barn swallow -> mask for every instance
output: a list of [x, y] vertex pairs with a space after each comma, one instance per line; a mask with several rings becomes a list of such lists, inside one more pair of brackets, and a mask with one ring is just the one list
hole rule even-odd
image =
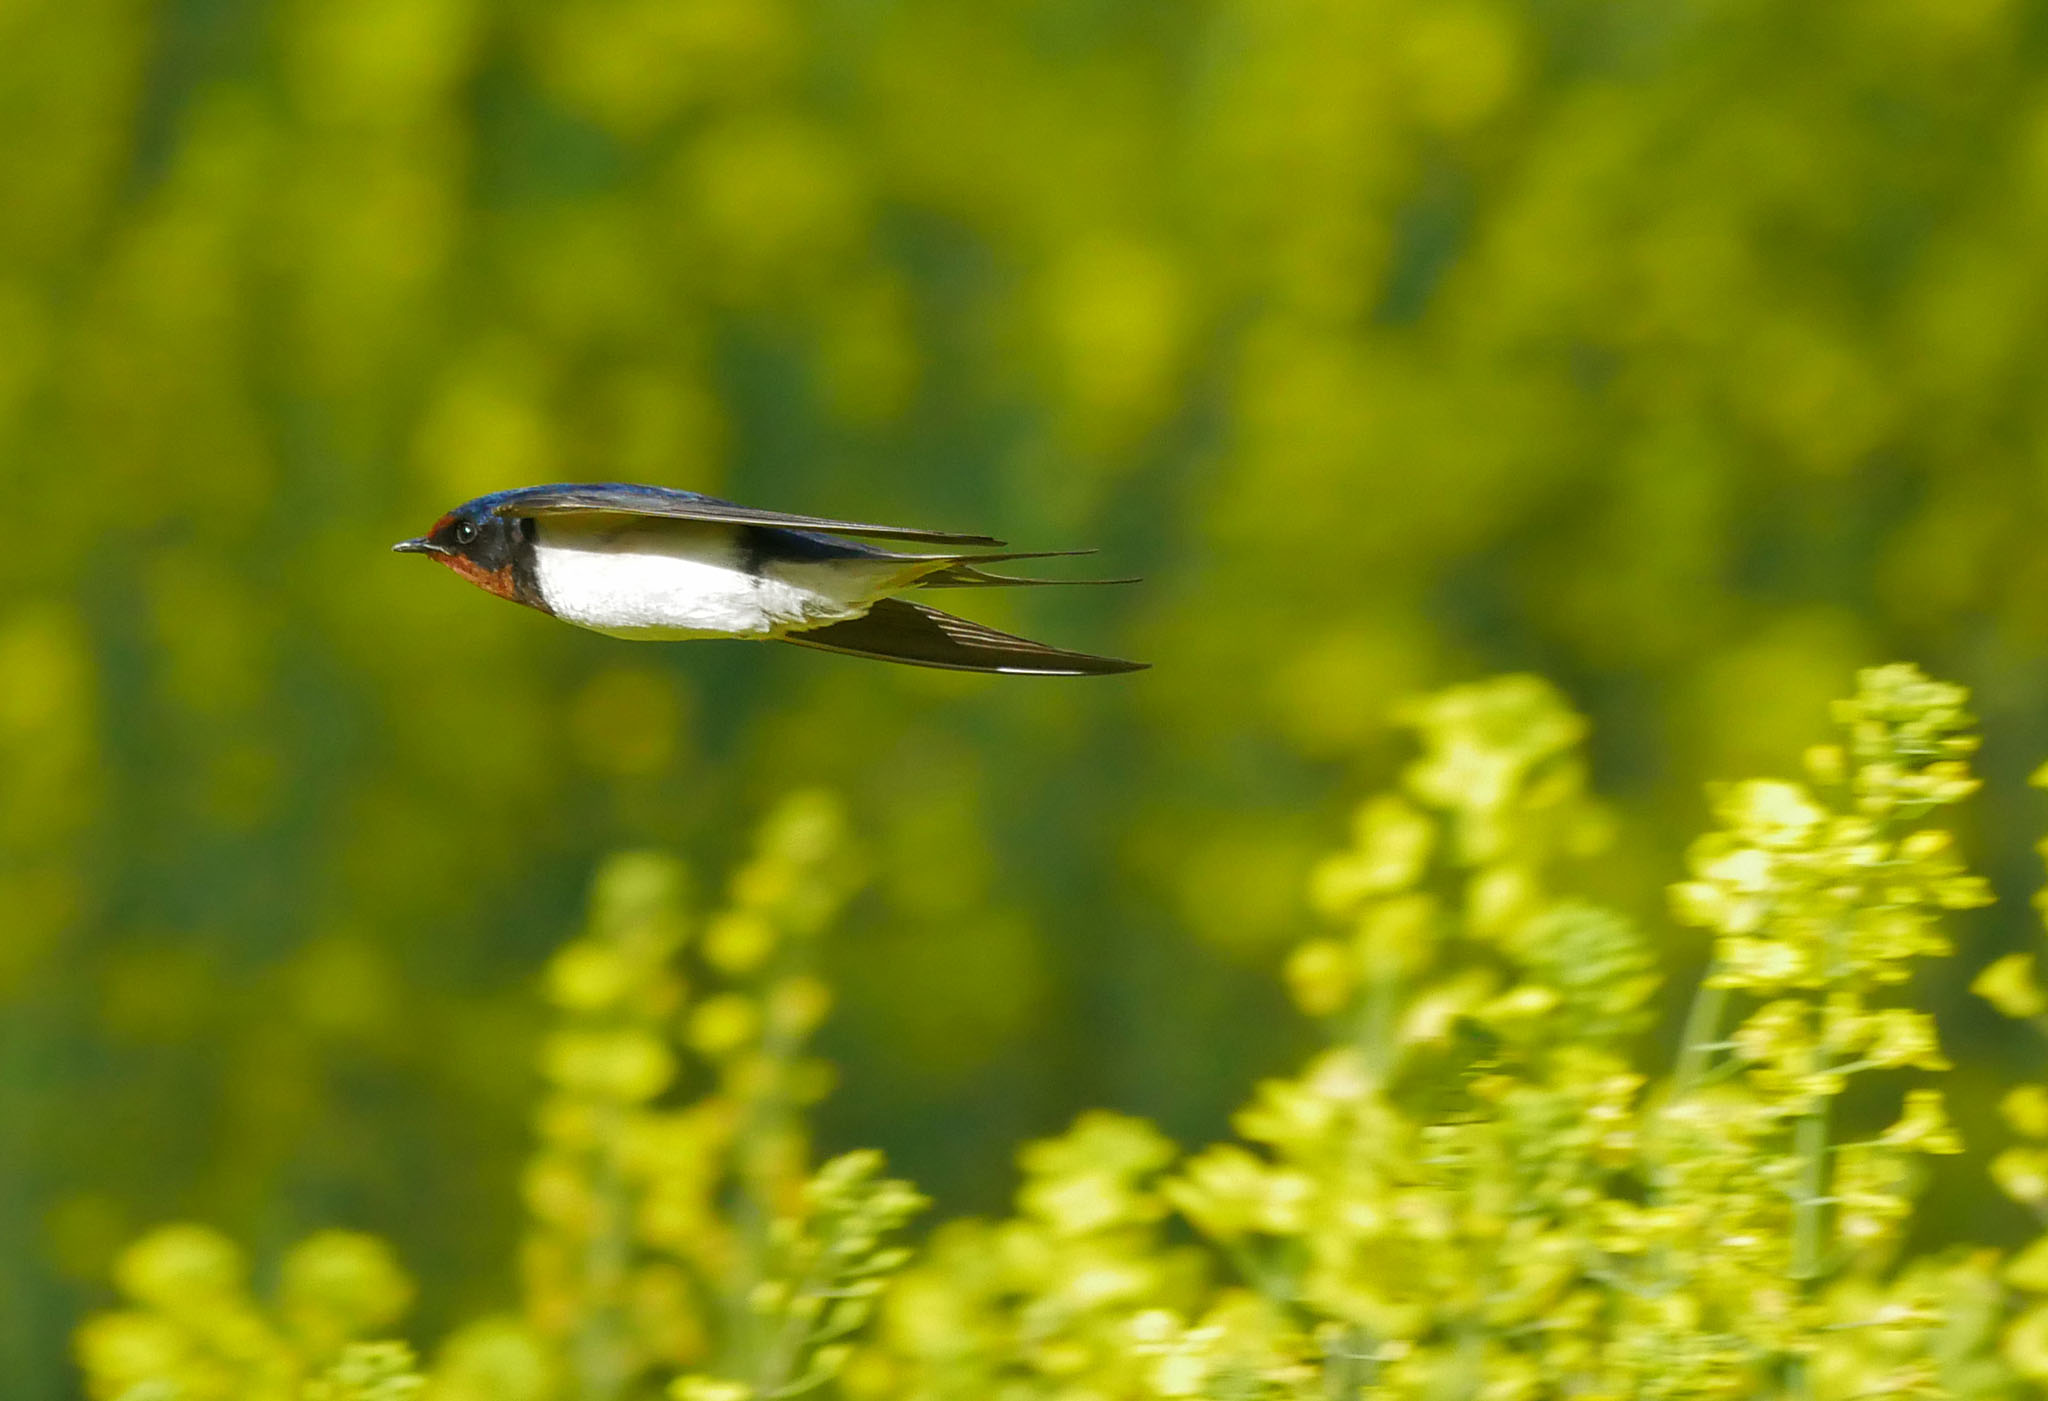
[[[617, 637], [645, 640], [736, 638], [780, 641], [899, 663], [965, 671], [1046, 675], [1100, 675], [1141, 670], [1148, 664], [1060, 649], [1001, 632], [895, 595], [913, 589], [1132, 582], [1128, 580], [1066, 581], [1019, 577], [988, 571], [985, 564], [1084, 553], [1088, 550], [960, 553], [959, 547], [1001, 547], [992, 537], [903, 528], [752, 509], [698, 493], [652, 486], [604, 483], [535, 486], [484, 495], [447, 512], [425, 536], [396, 543], [394, 551], [427, 554], [486, 591], [577, 625]], [[941, 553], [902, 553], [866, 541], [899, 541], [950, 547]]]

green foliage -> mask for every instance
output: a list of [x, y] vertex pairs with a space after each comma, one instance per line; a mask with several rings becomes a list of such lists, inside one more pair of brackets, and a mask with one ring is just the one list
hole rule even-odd
[[[124, 1252], [116, 1276], [129, 1305], [83, 1324], [77, 1347], [96, 1401], [234, 1397], [346, 1401], [671, 1397], [678, 1401], [1168, 1398], [1721, 1398], [2006, 1397], [2048, 1377], [2048, 1236], [2017, 1250], [1915, 1248], [1908, 1236], [1930, 1157], [1961, 1152], [1941, 1083], [1953, 1070], [1919, 998], [1919, 965], [1954, 954], [1945, 916], [1988, 900], [1938, 819], [1976, 791], [1965, 692], [1894, 665], [1865, 672], [1834, 714], [1842, 739], [1806, 754], [1807, 781], [1752, 780], [1715, 790], [1716, 829], [1695, 843], [1671, 907], [1714, 939], [1669, 1067], [1646, 1035], [1659, 980], [1649, 934], [1570, 889], [1571, 868], [1599, 858], [1617, 829], [1586, 787], [1582, 722], [1545, 683], [1520, 676], [1448, 690], [1403, 710], [1420, 748], [1395, 790], [1361, 804], [1349, 844], [1315, 871], [1311, 894], [1331, 928], [1287, 959], [1289, 988], [1330, 1040], [1297, 1076], [1263, 1081], [1233, 1121], [1238, 1139], [1185, 1155], [1146, 1120], [1098, 1111], [1023, 1151], [1013, 1216], [943, 1224], [915, 1251], [896, 1238], [927, 1202], [862, 1150], [811, 1167], [804, 1111], [827, 1079], [803, 1048], [829, 998], [811, 972], [817, 941], [859, 884], [862, 865], [836, 803], [807, 793], [775, 811], [717, 912], [691, 915], [677, 866], [651, 853], [616, 858], [597, 878], [587, 930], [553, 959], [538, 1148], [528, 1170], [523, 1314], [459, 1332], [422, 1375], [403, 1344], [366, 1342], [401, 1314], [412, 1289], [376, 1240], [334, 1232], [287, 1257], [272, 1307], [251, 1301], [235, 1247], [199, 1226], [164, 1227]], [[2004, 1115], [2024, 1141], [1997, 1159], [2000, 1183], [2048, 1219], [2048, 1087], [2020, 1085], [2006, 1095]], [[2043, 1018], [2031, 971], [2003, 958], [1978, 983], [2008, 1014]]]

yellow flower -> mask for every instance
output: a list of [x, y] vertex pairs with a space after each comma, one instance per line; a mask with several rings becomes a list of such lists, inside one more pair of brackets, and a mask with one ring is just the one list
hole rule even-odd
[[127, 1296], [173, 1313], [206, 1308], [211, 1302], [239, 1296], [246, 1276], [246, 1265], [238, 1248], [222, 1234], [202, 1225], [180, 1224], [159, 1228], [126, 1249], [113, 1266], [115, 1281]]
[[1413, 892], [1374, 902], [1362, 916], [1352, 940], [1360, 971], [1372, 981], [1386, 981], [1412, 976], [1428, 966], [1434, 956], [1438, 940], [1438, 914], [1436, 898], [1424, 892]]
[[665, 944], [680, 941], [680, 928], [676, 921], [685, 886], [685, 873], [680, 863], [662, 852], [643, 851], [623, 853], [608, 860], [595, 877], [591, 897], [591, 924], [593, 931], [611, 937], [651, 937]]
[[1890, 1008], [1873, 1013], [1874, 1036], [1866, 1054], [1871, 1061], [1882, 1067], [1913, 1067], [1931, 1070], [1951, 1069], [1951, 1064], [1940, 1052], [1934, 1020], [1930, 1015], [1899, 1008]]
[[1535, 910], [1541, 893], [1533, 873], [1526, 865], [1516, 862], [1504, 862], [1485, 867], [1474, 876], [1468, 885], [1467, 924], [1474, 935], [1493, 937], [1511, 931], [1517, 923]]
[[776, 927], [758, 913], [741, 909], [725, 912], [714, 918], [706, 928], [703, 937], [704, 956], [710, 964], [729, 976], [742, 976], [760, 967], [774, 950], [778, 937]]
[[549, 963], [547, 978], [550, 998], [559, 1006], [575, 1012], [594, 1012], [610, 1007], [623, 998], [632, 985], [633, 970], [616, 949], [590, 940], [578, 940], [564, 947]]
[[1311, 881], [1311, 905], [1329, 917], [1344, 917], [1366, 899], [1403, 890], [1418, 879], [1430, 856], [1435, 836], [1434, 823], [1398, 796], [1382, 795], [1363, 804], [1354, 820], [1353, 848], [1318, 865]]
[[738, 992], [726, 992], [706, 999], [691, 1012], [686, 1033], [690, 1046], [707, 1057], [716, 1060], [727, 1058], [753, 1042], [761, 1031], [761, 1015], [758, 1003]]
[[755, 1389], [746, 1383], [697, 1375], [680, 1377], [669, 1386], [668, 1395], [672, 1401], [752, 1401], [756, 1394]]
[[1237, 1145], [1214, 1145], [1189, 1161], [1180, 1175], [1162, 1184], [1162, 1194], [1201, 1230], [1225, 1241], [1253, 1231], [1277, 1235], [1301, 1234], [1309, 1225], [1307, 1212], [1315, 1192], [1314, 1182], [1301, 1172], [1273, 1168]]
[[1100, 1111], [1083, 1114], [1064, 1137], [1029, 1144], [1018, 1156], [1028, 1179], [1017, 1197], [1023, 1210], [1063, 1235], [1082, 1235], [1123, 1224], [1157, 1219], [1163, 1207], [1143, 1183], [1174, 1157], [1174, 1146], [1146, 1121]]
[[1836, 788], [1845, 781], [1847, 772], [1847, 758], [1841, 745], [1829, 744], [1810, 747], [1804, 755], [1804, 765], [1812, 781], [1823, 788]]
[[2037, 1381], [2048, 1381], [2048, 1303], [2031, 1308], [2015, 1320], [2005, 1334], [2004, 1355], [2022, 1375]]
[[1992, 1177], [2006, 1194], [2021, 1203], [2038, 1208], [2048, 1207], [2048, 1150], [2029, 1146], [2006, 1149], [1994, 1157], [1990, 1169]]
[[1731, 902], [1729, 894], [1717, 883], [1710, 881], [1686, 881], [1672, 884], [1668, 890], [1669, 905], [1674, 919], [1686, 927], [1722, 928], [1728, 918]]
[[671, 1082], [676, 1068], [674, 1056], [660, 1038], [641, 1028], [625, 1028], [614, 1031], [561, 1031], [548, 1038], [542, 1046], [542, 1068], [549, 1079], [571, 1091], [623, 1102], [643, 1102], [659, 1094]]
[[559, 1391], [554, 1357], [526, 1324], [509, 1318], [488, 1318], [462, 1327], [440, 1348], [433, 1367], [426, 1401], [547, 1401]]
[[1827, 810], [1814, 800], [1805, 785], [1775, 780], [1748, 780], [1722, 790], [1715, 805], [1718, 818], [1744, 839], [1773, 850], [1798, 849], [1811, 841], [1827, 816]]
[[832, 1005], [832, 990], [820, 979], [805, 974], [782, 979], [769, 988], [765, 1000], [767, 1020], [776, 1034], [791, 1038], [806, 1037], [823, 1022]]
[[2008, 1017], [2025, 1018], [2041, 1015], [2048, 1007], [2048, 995], [2044, 995], [2035, 977], [2035, 956], [2028, 953], [2012, 953], [1999, 958], [1982, 970], [1971, 983], [1971, 991], [1983, 998]]
[[2000, 1102], [2000, 1112], [2006, 1123], [2019, 1135], [2036, 1139], [2048, 1139], [2048, 1087], [2036, 1084], [2018, 1086], [2009, 1091]]
[[2036, 1237], [2008, 1261], [2003, 1272], [2005, 1279], [2017, 1287], [2036, 1293], [2048, 1293], [2048, 1235]]
[[350, 1338], [359, 1337], [395, 1322], [410, 1307], [415, 1289], [387, 1243], [372, 1235], [330, 1230], [308, 1238], [292, 1250], [283, 1263], [280, 1306], [316, 1351], [323, 1352]]
[[1305, 1013], [1315, 1016], [1331, 1015], [1343, 1009], [1351, 999], [1356, 983], [1356, 970], [1349, 950], [1335, 940], [1319, 937], [1299, 945], [1285, 962], [1285, 978], [1296, 1003]]
[[1767, 1004], [1750, 1015], [1735, 1031], [1732, 1038], [1736, 1054], [1742, 1059], [1754, 1063], [1804, 1061], [1812, 1038], [1807, 1003], [1792, 999], [1781, 999]]
[[1553, 989], [1536, 983], [1521, 983], [1474, 1009], [1475, 1018], [1505, 1035], [1512, 1036], [1525, 1035], [1538, 1029], [1545, 1018], [1554, 1013], [1560, 1004], [1560, 995]]
[[138, 1311], [108, 1311], [94, 1315], [78, 1328], [74, 1348], [95, 1397], [120, 1397], [146, 1381], [177, 1375], [195, 1345], [191, 1335], [161, 1315]]
[[1901, 1118], [1881, 1135], [1880, 1141], [1889, 1146], [1932, 1154], [1955, 1154], [1963, 1151], [1962, 1140], [1947, 1120], [1942, 1093], [1933, 1089], [1914, 1089], [1907, 1092]]

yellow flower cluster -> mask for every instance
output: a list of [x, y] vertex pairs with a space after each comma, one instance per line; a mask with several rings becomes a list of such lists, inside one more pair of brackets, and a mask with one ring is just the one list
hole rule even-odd
[[678, 1397], [750, 1398], [810, 1391], [839, 1371], [886, 1278], [906, 1256], [887, 1242], [924, 1204], [907, 1186], [883, 1178], [879, 1154], [849, 1153], [811, 1172], [803, 1111], [830, 1087], [829, 1068], [803, 1051], [831, 999], [811, 970], [817, 940], [862, 881], [840, 807], [828, 795], [792, 796], [763, 823], [753, 856], [735, 873], [725, 906], [706, 919], [689, 914], [682, 868], [664, 856], [637, 852], [613, 859], [596, 878], [587, 930], [549, 963], [545, 989], [559, 1016], [539, 1055], [547, 1090], [535, 1118], [539, 1144], [523, 1183], [532, 1225], [524, 1248], [525, 1318], [486, 1320], [456, 1333], [424, 1379], [401, 1344], [359, 1342], [397, 1321], [413, 1291], [381, 1241], [338, 1232], [315, 1236], [284, 1260], [275, 1305], [262, 1308], [248, 1296], [242, 1259], [231, 1243], [203, 1227], [166, 1227], [124, 1254], [116, 1281], [133, 1306], [96, 1315], [79, 1330], [78, 1349], [95, 1401], [267, 1401], [526, 1401], [628, 1397], [670, 1380]]
[[[402, 1344], [366, 1342], [403, 1312], [411, 1289], [378, 1242], [338, 1233], [314, 1238], [286, 1260], [272, 1305], [252, 1301], [235, 1248], [196, 1226], [159, 1231], [124, 1255], [117, 1280], [132, 1306], [89, 1319], [77, 1343], [98, 1401], [245, 1397], [283, 1401], [751, 1401], [818, 1396], [864, 1401], [1146, 1401], [1150, 1398], [1398, 1401], [2011, 1395], [2022, 1378], [2048, 1379], [2048, 1237], [2023, 1249], [1911, 1256], [1902, 1248], [1929, 1157], [1961, 1150], [1933, 1077], [1948, 1069], [1931, 1019], [1910, 1001], [1915, 963], [1949, 950], [1942, 916], [1987, 898], [1931, 818], [1973, 789], [1963, 693], [1897, 666], [1868, 672], [1839, 712], [1844, 741], [1808, 756], [1808, 783], [1750, 782], [1724, 789], [1672, 905], [1716, 940], [1669, 1075], [1644, 1062], [1657, 960], [1634, 923], [1565, 890], [1571, 864], [1598, 854], [1608, 831], [1577, 750], [1585, 726], [1547, 685], [1521, 676], [1449, 691], [1405, 711], [1421, 747], [1397, 791], [1363, 803], [1348, 847], [1314, 873], [1311, 899], [1331, 926], [1287, 960], [1289, 986], [1333, 1038], [1296, 1076], [1266, 1080], [1233, 1120], [1238, 1139], [1185, 1156], [1146, 1120], [1098, 1111], [1023, 1151], [1013, 1216], [946, 1224], [917, 1252], [890, 1241], [926, 1203], [865, 1151], [809, 1168], [804, 1112], [826, 1081], [803, 1047], [829, 1000], [809, 969], [815, 941], [860, 880], [841, 811], [826, 797], [799, 795], [771, 817], [716, 914], [689, 914], [679, 866], [653, 854], [618, 857], [597, 879], [587, 931], [555, 956], [546, 981], [561, 1022], [544, 1047], [540, 1145], [527, 1176], [526, 1318], [464, 1329], [421, 1374]], [[2002, 1107], [2021, 1143], [1997, 1160], [2005, 1188], [2048, 1219], [2048, 1088], [2019, 1086]], [[2041, 1016], [2030, 968], [2004, 959], [1978, 981], [2002, 1008]], [[1897, 1112], [1870, 1119], [1845, 1090], [1904, 1078]]]
[[1749, 781], [1714, 794], [1719, 828], [1693, 846], [1690, 879], [1672, 888], [1675, 915], [1714, 934], [1714, 955], [1695, 996], [1673, 1082], [1646, 1128], [1646, 1204], [1637, 1215], [1636, 1279], [1661, 1292], [1690, 1281], [1693, 1316], [1647, 1333], [1657, 1352], [1704, 1333], [1720, 1340], [1710, 1374], [1724, 1378], [1731, 1396], [1777, 1375], [1803, 1394], [1842, 1384], [1888, 1393], [1935, 1385], [1940, 1290], [1925, 1271], [1894, 1268], [1926, 1155], [1961, 1152], [1938, 1088], [1908, 1087], [1896, 1122], [1871, 1135], [1839, 1143], [1835, 1105], [1853, 1080], [1879, 1071], [1947, 1071], [1932, 1017], [1903, 1002], [1920, 959], [1952, 952], [1942, 915], [1988, 902], [1985, 884], [1963, 870], [1948, 832], [1925, 821], [1976, 790], [1966, 759], [1975, 747], [1962, 689], [1929, 680], [1907, 665], [1864, 671], [1855, 697], [1835, 707], [1844, 741], [1808, 751], [1808, 782]]
[[890, 1291], [878, 1345], [864, 1352], [854, 1376], [860, 1396], [927, 1398], [1007, 1395], [1130, 1394], [1141, 1385], [1147, 1365], [1134, 1347], [1133, 1318], [1164, 1305], [1186, 1306], [1199, 1296], [1201, 1259], [1188, 1250], [1168, 1248], [1160, 1226], [1168, 1211], [1159, 1176], [1177, 1155], [1173, 1144], [1143, 1120], [1098, 1111], [1084, 1115], [1065, 1136], [1025, 1146], [1019, 1158], [1024, 1174], [1015, 1218], [998, 1223], [962, 1220], [939, 1230], [919, 1263]]
[[[1725, 830], [1703, 841], [1679, 908], [1714, 911], [1723, 948], [1674, 1077], [1651, 1088], [1635, 1054], [1657, 984], [1653, 951], [1627, 918], [1556, 890], [1569, 863], [1598, 853], [1607, 833], [1576, 748], [1585, 726], [1544, 683], [1517, 677], [1443, 693], [1406, 710], [1423, 748], [1400, 787], [1361, 806], [1350, 847], [1316, 870], [1312, 900], [1334, 927], [1288, 958], [1288, 986], [1337, 1041], [1297, 1077], [1266, 1082], [1234, 1122], [1241, 1139], [1180, 1160], [1143, 1124], [1091, 1117], [1065, 1139], [1029, 1150], [1015, 1220], [950, 1229], [890, 1295], [887, 1327], [862, 1375], [885, 1379], [871, 1394], [922, 1398], [1311, 1397], [1437, 1398], [1854, 1396], [1996, 1389], [2012, 1376], [1996, 1355], [1999, 1286], [1985, 1258], [1896, 1262], [1923, 1155], [1957, 1150], [1937, 1089], [1909, 1086], [1897, 1121], [1860, 1141], [1831, 1143], [1817, 1111], [1854, 1075], [1945, 1067], [1929, 1019], [1912, 1007], [1881, 1002], [1915, 957], [1945, 950], [1937, 915], [1984, 899], [1925, 815], [1969, 792], [1960, 693], [1893, 667], [1868, 674], [1841, 717], [1849, 732], [1835, 765], [1840, 807], [1792, 784], [1742, 784], [1720, 800]], [[1196, 1230], [1210, 1259], [1187, 1259], [1158, 1221], [1162, 1204]], [[1756, 1005], [1731, 1033], [1718, 1028], [1736, 995]]]
[[829, 992], [811, 971], [816, 941], [861, 882], [841, 809], [828, 795], [808, 792], [789, 799], [764, 822], [753, 857], [733, 875], [726, 904], [695, 927], [684, 907], [681, 868], [653, 853], [618, 857], [598, 876], [587, 934], [562, 949], [549, 967], [548, 990], [563, 1019], [542, 1053], [550, 1089], [537, 1118], [542, 1147], [527, 1171], [526, 1198], [535, 1224], [525, 1252], [529, 1313], [535, 1330], [558, 1346], [578, 1397], [629, 1395], [651, 1375], [687, 1372], [677, 1394], [750, 1396], [823, 1381], [844, 1361], [843, 1337], [864, 1321], [879, 1280], [901, 1257], [879, 1243], [922, 1204], [904, 1185], [881, 1179], [875, 1155], [848, 1155], [807, 1176], [809, 1144], [802, 1111], [830, 1089], [831, 1068], [803, 1051], [830, 1006]]
[[1305, 1010], [1332, 1016], [1342, 1042], [1293, 1080], [1267, 1082], [1235, 1123], [1251, 1147], [1219, 1145], [1194, 1156], [1166, 1187], [1177, 1207], [1237, 1268], [1244, 1288], [1222, 1291], [1163, 1349], [1153, 1380], [1161, 1395], [1237, 1394], [1434, 1396], [1443, 1394], [1534, 1395], [1551, 1383], [1585, 1391], [1604, 1377], [1597, 1339], [1608, 1304], [1599, 1234], [1608, 1183], [1633, 1160], [1639, 1077], [1619, 1050], [1644, 1024], [1657, 980], [1644, 938], [1623, 916], [1551, 891], [1558, 866], [1601, 849], [1607, 824], [1585, 792], [1581, 721], [1545, 683], [1516, 677], [1446, 692], [1406, 709], [1424, 751], [1406, 773], [1401, 794], [1371, 799], [1361, 809], [1352, 849], [1324, 864], [1315, 877], [1316, 904], [1344, 932], [1305, 943], [1289, 961], [1290, 982]]
[[261, 1303], [250, 1292], [246, 1261], [232, 1242], [202, 1225], [171, 1225], [156, 1230], [129, 1247], [115, 1264], [115, 1282], [126, 1304], [95, 1315], [79, 1328], [75, 1343], [90, 1395], [100, 1401], [412, 1401], [422, 1386], [409, 1351], [398, 1345], [359, 1342], [386, 1329], [407, 1311], [414, 1287], [381, 1240], [338, 1230], [319, 1233], [299, 1245], [284, 1259], [275, 1298]]
[[[1999, 1103], [2001, 1117], [2018, 1141], [2002, 1149], [1991, 1161], [1990, 1173], [2001, 1189], [2048, 1226], [2048, 1085], [2024, 1084], [2012, 1088]], [[2048, 1234], [2043, 1234], [2008, 1261], [2001, 1275], [2005, 1283], [2021, 1293], [2027, 1304], [2008, 1330], [2006, 1350], [2017, 1370], [2037, 1384], [2048, 1383]], [[2006, 1016], [2031, 1023], [2036, 1030], [2048, 1037], [2048, 995], [2038, 982], [2036, 953], [2015, 951], [1987, 965], [1974, 980], [1971, 989]], [[2029, 780], [2037, 787], [2048, 787], [2048, 765], [2041, 766]], [[2048, 887], [2036, 896], [2034, 904], [2048, 922]], [[2048, 860], [2048, 839], [2036, 848]]]

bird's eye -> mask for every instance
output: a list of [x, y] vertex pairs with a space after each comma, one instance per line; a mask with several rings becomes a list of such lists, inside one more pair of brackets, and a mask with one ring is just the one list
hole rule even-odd
[[477, 539], [479, 532], [479, 528], [474, 522], [465, 520], [458, 523], [455, 527], [453, 533], [453, 538], [458, 545], [469, 545]]

